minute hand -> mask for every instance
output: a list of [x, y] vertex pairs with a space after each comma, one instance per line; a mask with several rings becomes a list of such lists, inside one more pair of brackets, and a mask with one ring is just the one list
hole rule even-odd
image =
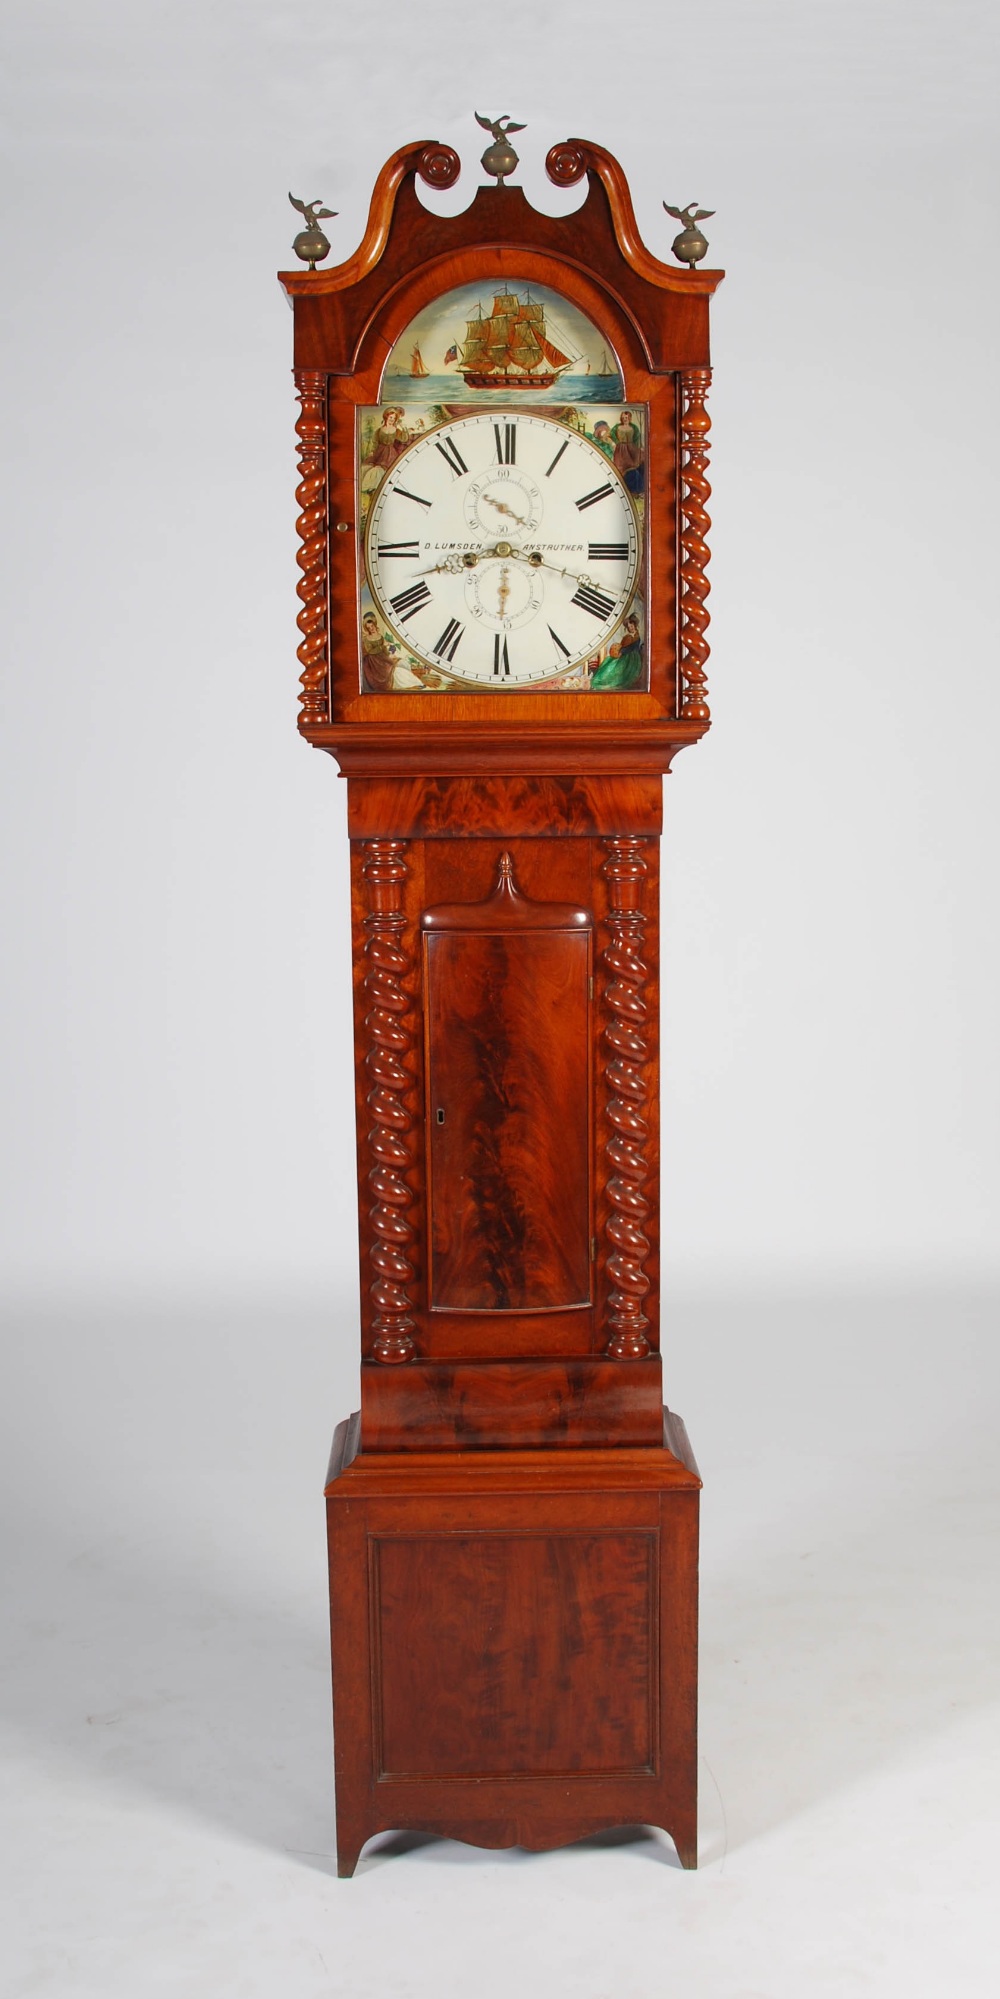
[[582, 574], [556, 564], [543, 557], [538, 550], [515, 551], [534, 566], [543, 566], [562, 576], [579, 584], [589, 584], [591, 580], [589, 574]]

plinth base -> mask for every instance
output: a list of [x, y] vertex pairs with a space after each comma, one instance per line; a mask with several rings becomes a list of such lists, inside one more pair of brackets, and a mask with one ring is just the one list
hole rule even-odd
[[625, 1823], [658, 1825], [672, 1836], [683, 1867], [696, 1866], [696, 1699], [698, 1476], [681, 1420], [665, 1410], [663, 1446], [598, 1450], [360, 1453], [357, 1415], [337, 1426], [326, 1493], [329, 1535], [339, 1873], [351, 1875], [366, 1839], [383, 1829], [422, 1830], [488, 1847], [552, 1848]]

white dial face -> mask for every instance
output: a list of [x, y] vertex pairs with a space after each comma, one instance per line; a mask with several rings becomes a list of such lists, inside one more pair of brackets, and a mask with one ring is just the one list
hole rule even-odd
[[620, 623], [635, 591], [641, 557], [637, 516], [627, 490], [605, 453], [588, 438], [551, 419], [508, 409], [457, 418], [420, 436], [400, 454], [379, 485], [366, 525], [365, 560], [369, 587], [386, 623], [412, 655], [457, 681], [488, 689], [511, 689], [554, 679], [600, 651]]

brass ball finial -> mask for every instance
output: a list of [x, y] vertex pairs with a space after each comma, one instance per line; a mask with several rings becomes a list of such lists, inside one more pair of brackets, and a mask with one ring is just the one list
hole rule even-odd
[[490, 131], [494, 143], [486, 149], [481, 158], [481, 164], [487, 173], [496, 177], [499, 186], [503, 187], [506, 179], [516, 168], [520, 159], [509, 140], [509, 133], [525, 129], [525, 125], [512, 122], [508, 113], [492, 120], [475, 112], [476, 120], [483, 129]]
[[331, 247], [329, 240], [319, 226], [319, 219], [332, 219], [338, 212], [329, 210], [317, 200], [305, 202], [289, 193], [289, 200], [292, 206], [304, 216], [307, 226], [294, 238], [293, 252], [312, 269], [329, 254]]
[[672, 243], [671, 248], [677, 259], [692, 268], [706, 256], [709, 244], [697, 223], [714, 215], [715, 211], [702, 210], [693, 202], [682, 208], [670, 205], [663, 201], [663, 207], [668, 215], [683, 222], [684, 227]]

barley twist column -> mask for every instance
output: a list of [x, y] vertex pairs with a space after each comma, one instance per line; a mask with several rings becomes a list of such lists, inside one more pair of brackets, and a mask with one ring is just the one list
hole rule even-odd
[[329, 719], [327, 684], [327, 601], [328, 517], [326, 487], [326, 376], [320, 372], [296, 371], [295, 380], [301, 411], [296, 426], [300, 479], [295, 496], [300, 509], [296, 524], [300, 545], [296, 559], [302, 573], [296, 589], [302, 605], [296, 620], [303, 637], [296, 651], [303, 670], [300, 677], [300, 724], [324, 723]]
[[610, 1057], [604, 1070], [610, 1093], [606, 1112], [610, 1129], [605, 1153], [612, 1170], [607, 1189], [610, 1211], [605, 1230], [613, 1249], [606, 1266], [613, 1286], [609, 1301], [610, 1337], [605, 1351], [613, 1358], [641, 1358], [649, 1353], [644, 1302], [650, 1287], [642, 1265], [651, 1247], [642, 1227], [650, 1206], [642, 1190], [650, 1172], [644, 1149], [650, 1132], [645, 1118], [646, 1090], [642, 1071], [649, 1054], [644, 1032], [648, 1009], [643, 992], [648, 970], [643, 962], [644, 920], [640, 899], [647, 868], [642, 842], [631, 837], [609, 840], [603, 871], [609, 885], [610, 904], [607, 921], [612, 938], [601, 959], [611, 977], [604, 996], [611, 1017], [603, 1032]]
[[370, 1007], [364, 1021], [369, 1043], [365, 1066], [372, 1085], [366, 1099], [372, 1121], [368, 1141], [373, 1161], [367, 1180], [375, 1200], [370, 1215], [374, 1237], [369, 1257], [374, 1275], [370, 1287], [374, 1358], [387, 1364], [408, 1361], [416, 1352], [409, 1287], [415, 1274], [408, 1253], [416, 1235], [409, 1213], [414, 1198], [406, 1176], [411, 1166], [412, 1114], [407, 1100], [414, 1081], [406, 1063], [414, 1042], [408, 1019], [411, 1003], [401, 982], [412, 967], [403, 947], [404, 915], [401, 890], [408, 874], [404, 841], [381, 839], [365, 843], [363, 873], [368, 890], [369, 912], [364, 919], [366, 971], [362, 987]]
[[712, 523], [705, 504], [712, 492], [707, 476], [711, 419], [704, 404], [711, 382], [710, 368], [690, 368], [680, 371], [683, 397], [680, 425], [682, 457], [680, 602], [681, 634], [682, 718], [706, 722], [710, 721], [705, 668], [710, 650], [705, 634], [711, 618], [705, 603], [711, 587], [706, 572], [710, 554], [706, 537]]

